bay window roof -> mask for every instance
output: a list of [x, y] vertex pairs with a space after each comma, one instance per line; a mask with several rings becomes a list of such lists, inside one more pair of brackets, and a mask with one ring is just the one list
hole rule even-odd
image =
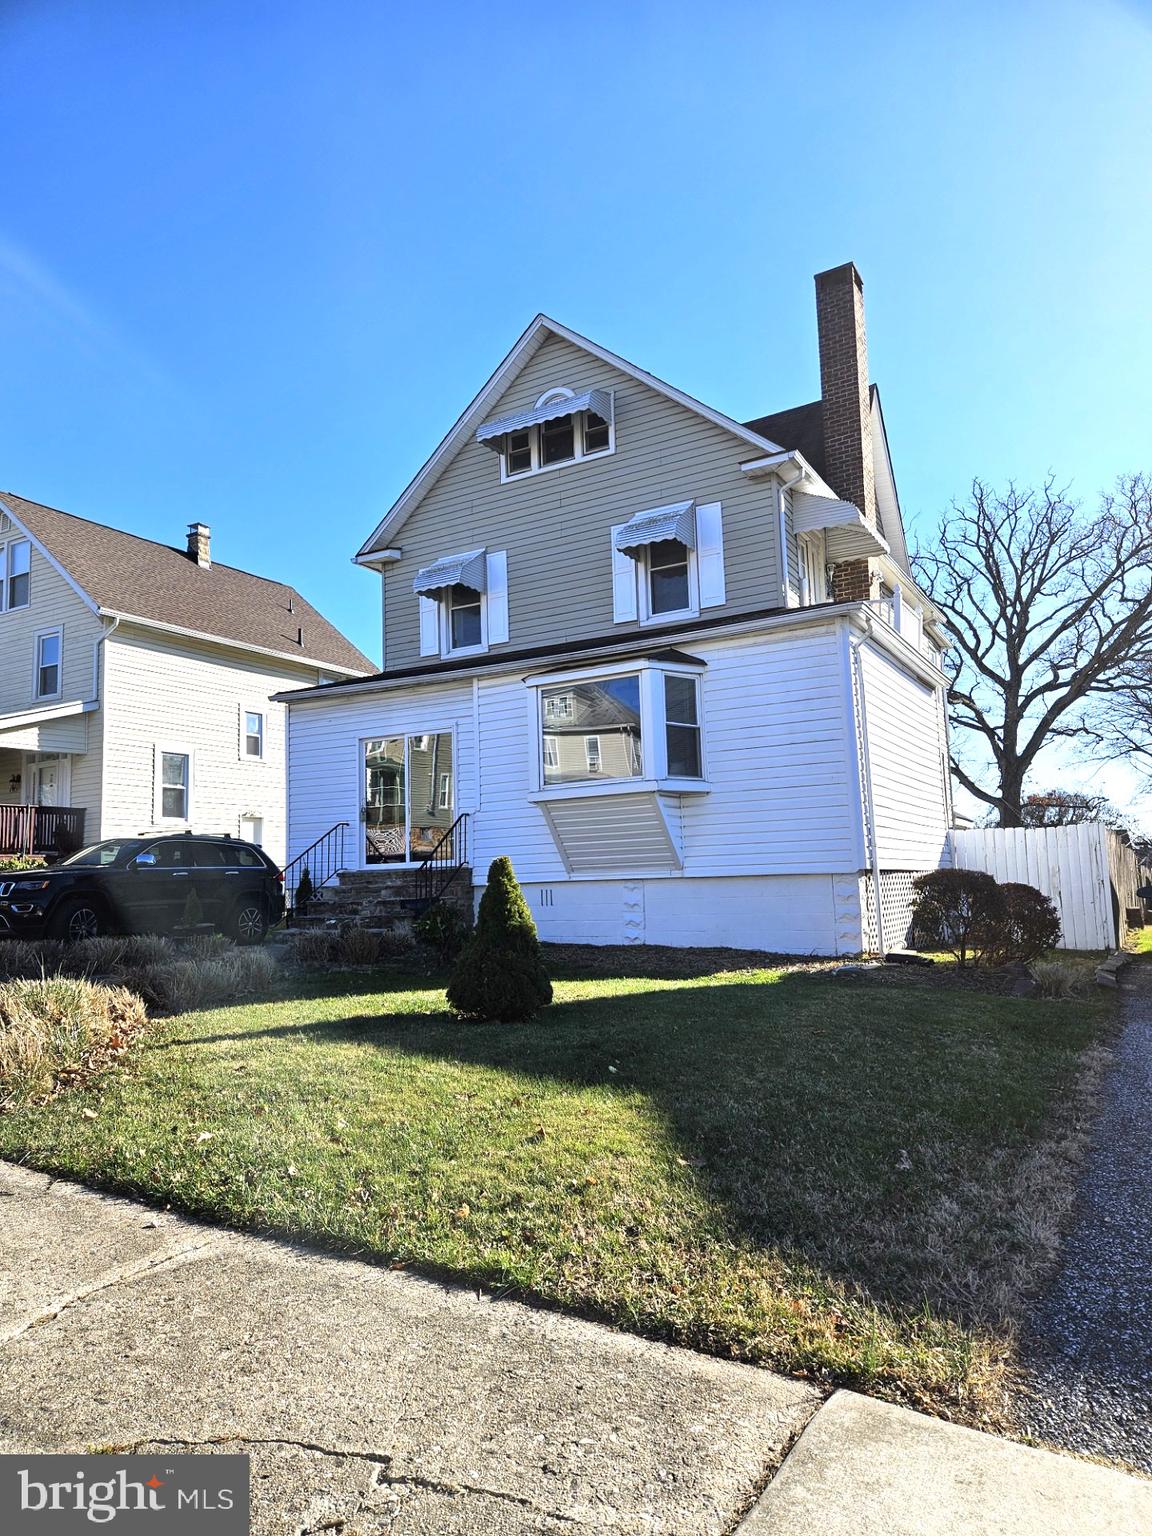
[[554, 398], [536, 407], [485, 423], [476, 431], [476, 440], [498, 451], [506, 434], [523, 430], [542, 423], [584, 411], [591, 412], [610, 422], [613, 414], [613, 398], [610, 392], [602, 389], [592, 389], [579, 394]]
[[614, 536], [614, 546], [620, 552], [638, 559], [648, 545], [674, 539], [690, 548], [695, 547], [695, 500], [689, 500], [637, 513], [626, 523], [617, 529]]
[[413, 581], [413, 591], [420, 595], [431, 596], [457, 585], [462, 585], [479, 592], [484, 591], [486, 584], [486, 551], [481, 549], [459, 554], [443, 557], [418, 571]]

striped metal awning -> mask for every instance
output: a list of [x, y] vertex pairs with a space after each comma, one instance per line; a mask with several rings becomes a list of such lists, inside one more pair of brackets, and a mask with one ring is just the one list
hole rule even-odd
[[688, 547], [695, 547], [695, 500], [689, 500], [638, 513], [615, 531], [614, 547], [620, 552], [638, 559], [648, 545], [667, 540], [677, 540]]
[[589, 411], [610, 422], [613, 414], [613, 398], [611, 392], [600, 389], [593, 389], [570, 397], [558, 397], [530, 410], [520, 412], [484, 424], [476, 432], [476, 440], [498, 450], [505, 435], [510, 432], [521, 431], [540, 423], [583, 411]]
[[848, 501], [795, 491], [792, 497], [793, 530], [796, 534], [825, 531], [827, 556], [831, 563], [891, 553], [889, 545], [876, 528], [869, 524], [857, 507]]
[[484, 591], [486, 586], [486, 551], [482, 549], [440, 558], [432, 564], [418, 571], [413, 581], [413, 591], [420, 595], [431, 595], [457, 585], [462, 585], [477, 591]]

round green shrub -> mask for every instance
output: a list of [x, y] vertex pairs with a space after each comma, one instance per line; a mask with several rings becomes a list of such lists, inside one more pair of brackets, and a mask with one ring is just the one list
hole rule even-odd
[[543, 965], [536, 927], [507, 857], [499, 857], [490, 864], [487, 887], [480, 904], [475, 931], [457, 959], [447, 990], [447, 999], [454, 1012], [467, 1019], [509, 1023], [530, 1020], [552, 1001], [552, 986]]
[[916, 897], [912, 914], [911, 935], [913, 945], [919, 949], [943, 949], [951, 951], [962, 967], [975, 952], [988, 948], [1004, 915], [1005, 907], [1002, 889], [991, 875], [981, 871], [951, 868], [930, 871], [912, 881]]
[[1058, 910], [1052, 901], [1035, 887], [1021, 883], [1004, 883], [1000, 887], [1004, 910], [985, 949], [984, 956], [987, 963], [995, 965], [1034, 960], [1046, 951], [1057, 947], [1062, 934]]

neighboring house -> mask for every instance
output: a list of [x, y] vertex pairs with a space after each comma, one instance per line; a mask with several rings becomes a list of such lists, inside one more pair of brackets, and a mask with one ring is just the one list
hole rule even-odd
[[285, 708], [270, 697], [285, 687], [348, 680], [372, 672], [372, 663], [291, 588], [211, 561], [209, 528], [192, 525], [186, 550], [161, 545], [7, 494], [0, 495], [0, 853], [63, 851], [79, 842], [155, 829], [226, 832], [259, 842], [280, 862], [285, 852]]
[[384, 670], [376, 677], [284, 695], [289, 704], [289, 849], [297, 855], [339, 821], [351, 828], [350, 866], [417, 866], [459, 815], [467, 817], [469, 859], [479, 886], [491, 857], [509, 854], [546, 940], [737, 946], [832, 954], [902, 942], [913, 875], [941, 862], [950, 818], [940, 616], [911, 576], [879, 399], [868, 379], [861, 280], [851, 263], [816, 278], [822, 400], [745, 423], [726, 417], [550, 319], [538, 316], [355, 557], [382, 579]]

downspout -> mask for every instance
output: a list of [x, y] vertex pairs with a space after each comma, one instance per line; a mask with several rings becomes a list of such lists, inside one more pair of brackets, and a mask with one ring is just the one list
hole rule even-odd
[[92, 698], [103, 704], [102, 690], [100, 685], [102, 649], [106, 641], [114, 634], [121, 622], [120, 617], [114, 617], [100, 635], [94, 647], [93, 658], [93, 673]]
[[[859, 661], [859, 643], [852, 647], [852, 660], [860, 718], [861, 767], [864, 793], [870, 832], [871, 871], [876, 913], [876, 933], [879, 954], [883, 955], [886, 951], [882, 909], [877, 830], [868, 730], [866, 696], [863, 676]], [[868, 612], [865, 619], [867, 637], [871, 635], [873, 626], [872, 616]]]
[[802, 464], [790, 479], [778, 478], [777, 486], [778, 532], [781, 561], [782, 604], [786, 609], [789, 605], [789, 575], [785, 493], [805, 477], [806, 469]]

